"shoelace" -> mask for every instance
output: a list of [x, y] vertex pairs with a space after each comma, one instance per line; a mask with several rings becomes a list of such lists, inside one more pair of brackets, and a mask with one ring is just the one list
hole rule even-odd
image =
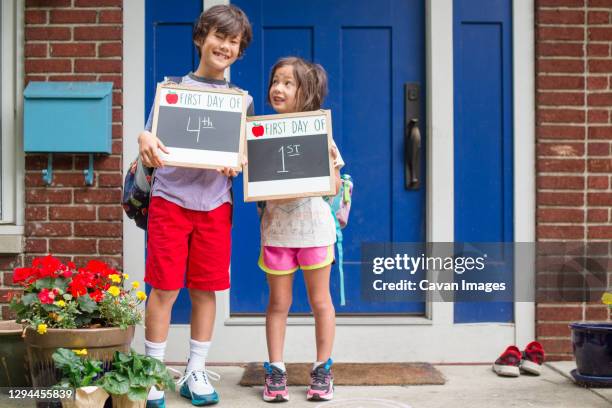
[[318, 368], [311, 372], [311, 377], [313, 381], [314, 384], [326, 384], [326, 376], [327, 378], [329, 372], [322, 367], [318, 367]]
[[269, 375], [270, 381], [272, 385], [276, 385], [281, 384], [286, 376], [286, 373], [279, 370], [271, 370], [273, 371], [266, 373]]
[[177, 386], [181, 386], [185, 382], [186, 382], [192, 374], [197, 382], [197, 373], [200, 373], [203, 381], [207, 384], [209, 384], [208, 377], [215, 381], [219, 381], [221, 377], [218, 373], [207, 369], [201, 370], [190, 370], [185, 372], [184, 374], [177, 370], [170, 367], [166, 367], [171, 371], [182, 377], [176, 382]]

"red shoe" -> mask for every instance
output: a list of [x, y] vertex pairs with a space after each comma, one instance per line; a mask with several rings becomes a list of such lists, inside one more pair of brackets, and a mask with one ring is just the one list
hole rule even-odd
[[518, 377], [520, 374], [519, 366], [521, 361], [521, 352], [516, 346], [512, 345], [513, 346], [508, 346], [506, 350], [502, 354], [495, 362], [493, 366], [493, 370], [498, 376]]
[[520, 369], [528, 373], [536, 375], [540, 375], [542, 365], [544, 361], [545, 355], [542, 345], [538, 341], [533, 341], [527, 345], [525, 349], [522, 353], [522, 359], [520, 363]]

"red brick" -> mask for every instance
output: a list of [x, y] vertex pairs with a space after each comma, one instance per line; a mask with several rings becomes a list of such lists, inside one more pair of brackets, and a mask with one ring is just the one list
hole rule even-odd
[[122, 220], [123, 213], [123, 209], [118, 205], [116, 205], [111, 207], [107, 206], [98, 206], [98, 216], [99, 220]]
[[584, 87], [584, 78], [581, 76], [555, 76], [539, 75], [537, 79], [537, 88], [540, 89], [568, 90], [573, 89], [577, 89], [582, 90]]
[[121, 107], [122, 105], [122, 100], [123, 100], [121, 91], [117, 91], [119, 92], [113, 92], [112, 97], [113, 108], [114, 107]]
[[58, 190], [46, 188], [47, 189], [36, 189], [26, 190], [26, 203], [70, 203], [72, 200], [72, 191], [63, 189], [64, 190]]
[[599, 320], [607, 320], [608, 318], [608, 307], [604, 305], [600, 305], [602, 306], [587, 306], [586, 309], [586, 320], [588, 321]]
[[[26, 154], [26, 170], [41, 170], [47, 168], [48, 159], [46, 155], [32, 154]], [[72, 169], [73, 163], [73, 155], [53, 155], [53, 170], [67, 170]]]
[[566, 176], [562, 177], [554, 176], [541, 176], [541, 175], [537, 177], [537, 189], [545, 189], [580, 190], [584, 188], [584, 177], [580, 176]]
[[589, 36], [589, 40], [594, 41], [609, 41], [612, 36], [612, 27], [590, 27], [588, 30]]
[[593, 77], [591, 76], [587, 78], [587, 89], [592, 90], [604, 90], [608, 88], [608, 78], [604, 76], [605, 77]]
[[113, 109], [112, 114], [112, 118], [113, 122], [122, 122], [123, 115], [123, 110], [121, 109]]
[[607, 222], [609, 219], [609, 213], [607, 209], [589, 209], [587, 213], [587, 221], [590, 222]]
[[541, 323], [537, 325], [537, 335], [538, 337], [542, 336], [547, 337], [569, 337], [571, 333], [569, 326], [565, 323]]
[[96, 239], [50, 239], [50, 252], [56, 254], [81, 254], [96, 253]]
[[105, 222], [103, 223], [75, 223], [75, 236], [84, 236], [107, 237], [122, 237], [122, 223], [111, 223]]
[[58, 206], [56, 207], [49, 207], [49, 216], [51, 220], [96, 220], [96, 211], [95, 206]]
[[550, 123], [583, 123], [585, 119], [585, 112], [581, 110], [573, 109], [539, 109], [537, 113], [537, 119], [539, 123], [545, 122]]
[[565, 10], [557, 9], [555, 10], [539, 10], [537, 16], [537, 20], [538, 24], [584, 24], [584, 12], [580, 10]]
[[64, 27], [50, 27], [46, 26], [42, 27], [30, 27], [25, 28], [25, 41], [41, 40], [45, 41], [52, 40], [71, 40], [71, 32], [70, 28]]
[[120, 10], [101, 10], [100, 13], [99, 18], [99, 22], [104, 24], [109, 23], [121, 23], [123, 22], [122, 11]]
[[[97, 171], [121, 171], [121, 158], [116, 156], [97, 155], [94, 159], [94, 169]], [[79, 168], [85, 168], [88, 164], [88, 156], [77, 156], [76, 158], [75, 165]]]
[[100, 189], [96, 190], [86, 189], [84, 190], [75, 190], [75, 203], [89, 203], [93, 204], [102, 203], [110, 203], [115, 204], [120, 202], [121, 196], [121, 189]]
[[572, 173], [579, 172], [583, 172], [585, 168], [584, 160], [578, 159], [541, 159], [537, 161], [537, 168], [539, 172], [567, 172]]
[[[612, 106], [612, 93], [598, 93], [596, 94], [592, 94], [588, 95], [587, 99], [589, 107], [590, 106], [603, 106], [607, 107]], [[610, 65], [612, 72], [612, 64], [611, 67]]]
[[26, 8], [29, 7], [63, 7], [70, 6], [71, 0], [26, 0]]
[[537, 233], [538, 239], [549, 239], [553, 238], [558, 239], [582, 239], [584, 236], [583, 226], [548, 226], [539, 225], [537, 228]]
[[46, 81], [47, 79], [47, 77], [43, 75], [42, 76], [38, 75], [26, 75], [24, 79], [24, 86], [26, 86], [32, 81]]
[[[571, 93], [563, 92], [539, 92], [537, 100], [539, 105], [555, 106], [574, 105], [584, 105], [584, 94], [575, 92]], [[606, 85], [607, 87], [607, 80]]]
[[608, 143], [589, 143], [588, 146], [588, 152], [589, 156], [608, 156], [610, 153], [610, 144]]
[[46, 10], [26, 10], [25, 13], [25, 22], [27, 25], [36, 24], [46, 24], [47, 22], [47, 14], [48, 14]]
[[2, 288], [4, 289], [0, 289], [0, 302], [4, 303], [8, 301], [8, 298], [9, 294], [22, 294], [24, 290], [18, 289], [14, 289]]
[[563, 353], [568, 354], [572, 353], [572, 342], [568, 339], [547, 339], [543, 338], [538, 340], [547, 352], [547, 357], [550, 357], [551, 354], [559, 353]]
[[122, 89], [122, 79], [121, 75], [101, 75], [99, 79], [101, 81], [109, 82], [113, 82], [114, 84], [114, 89]]
[[544, 223], [561, 222], [575, 222], [580, 223], [584, 221], [584, 211], [580, 209], [557, 209], [551, 208], [541, 209], [541, 208], [537, 210], [537, 218], [538, 222]]
[[37, 239], [28, 238], [26, 241], [25, 247], [25, 251], [29, 253], [48, 253], [47, 240], [45, 239]]
[[590, 8], [601, 7], [612, 8], [612, 0], [589, 0], [588, 5]]
[[588, 188], [591, 189], [607, 189], [609, 184], [607, 176], [589, 176], [588, 179]]
[[113, 140], [112, 143], [112, 154], [114, 154], [118, 155], [122, 154], [123, 148], [122, 140]]
[[587, 47], [587, 53], [589, 57], [605, 57], [609, 56], [610, 52], [610, 48], [608, 44], [602, 44], [596, 43], [598, 44], [588, 44]]
[[3, 275], [3, 285], [6, 286], [12, 286], [14, 285], [13, 280], [13, 272], [4, 272]]
[[113, 125], [112, 126], [112, 138], [115, 139], [122, 139], [123, 135], [123, 127], [124, 126], [115, 124]]
[[45, 42], [44, 44], [38, 43], [29, 43], [25, 45], [25, 50], [24, 50], [26, 58], [27, 57], [47, 57], [48, 46]]
[[38, 236], [42, 237], [53, 236], [67, 236], [71, 235], [71, 227], [70, 223], [63, 223], [41, 222], [32, 222], [25, 225], [25, 232], [26, 236]]
[[78, 7], [120, 7], [123, 5], [123, 0], [75, 0], [75, 6]]
[[[72, 75], [53, 75], [49, 77], [49, 81], [95, 81], [97, 76], [93, 75], [76, 75], [70, 74]], [[55, 162], [54, 165], [55, 167]]]
[[42, 221], [47, 220], [48, 214], [48, 207], [44, 206], [27, 206], [25, 209], [25, 217], [26, 221]]
[[584, 0], [540, 0], [536, 3], [538, 7], [548, 7], [546, 6], [555, 7], [582, 7], [584, 4]]
[[584, 53], [583, 45], [581, 44], [566, 43], [560, 42], [547, 42], [543, 43], [539, 43], [537, 46], [537, 55], [542, 56], [574, 57], [583, 57]]
[[98, 260], [104, 262], [112, 268], [119, 270], [123, 267], [122, 262], [122, 256], [85, 256], [87, 257], [79, 256], [75, 256], [74, 261], [77, 266], [84, 266], [88, 261], [93, 260]]
[[588, 14], [588, 20], [587, 20], [589, 25], [604, 24], [608, 24], [610, 20], [610, 13], [606, 11], [589, 11]]
[[589, 206], [604, 206], [608, 207], [612, 206], [612, 193], [596, 193], [587, 193], [587, 201]]
[[97, 12], [92, 10], [59, 9], [54, 9], [56, 10], [51, 10], [50, 19], [52, 24], [62, 24], [66, 23], [70, 24], [87, 23], [95, 23], [97, 18]]
[[122, 43], [103, 43], [98, 45], [98, 57], [118, 57], [122, 56], [123, 51], [123, 47]]
[[584, 29], [581, 27], [541, 27], [537, 27], [537, 40], [541, 41], [544, 40], [571, 40], [578, 41], [584, 39]]
[[541, 125], [536, 128], [537, 132], [538, 138], [543, 139], [562, 139], [577, 140], [581, 140], [585, 138], [585, 130], [583, 126], [569, 126], [547, 125]]
[[72, 62], [68, 59], [26, 59], [25, 64], [25, 68], [26, 72], [31, 73], [39, 73], [62, 72], [70, 72], [72, 69]]
[[122, 40], [122, 27], [118, 26], [98, 26], [96, 27], [74, 27], [74, 40]]
[[123, 240], [99, 240], [98, 247], [98, 252], [101, 254], [121, 254], [123, 250]]
[[588, 159], [588, 169], [590, 172], [601, 173], [608, 173], [612, 172], [612, 158], [607, 159]]
[[612, 226], [589, 226], [588, 229], [588, 238], [591, 239], [612, 239]]
[[6, 256], [0, 256], [0, 270], [11, 270], [18, 267], [22, 266], [21, 259], [18, 255], [10, 255]]
[[580, 143], [565, 143], [561, 144], [557, 143], [539, 143], [537, 146], [537, 156], [574, 157], [584, 156], [584, 144]]
[[538, 192], [537, 197], [538, 205], [565, 206], [582, 206], [584, 202], [584, 197], [583, 193], [571, 193], [565, 192], [561, 193], [553, 192]]
[[69, 43], [55, 43], [51, 44], [51, 55], [54, 57], [82, 57], [95, 56], [95, 44], [87, 43], [76, 43], [73, 42]]
[[94, 73], [118, 73], [122, 72], [122, 60], [111, 60], [89, 59], [76, 59], [75, 62], [75, 72]]
[[578, 306], [569, 305], [559, 306], [547, 306], [537, 305], [536, 312], [537, 320], [550, 322], [555, 321], [565, 322], [569, 321], [580, 320], [582, 319], [582, 307]]
[[113, 174], [100, 174], [99, 177], [98, 185], [101, 187], [121, 187], [123, 182], [121, 174], [117, 173]]
[[590, 109], [588, 112], [588, 122], [592, 124], [595, 123], [608, 123], [609, 115], [608, 111], [606, 110], [598, 110]]
[[539, 60], [537, 64], [537, 68], [539, 73], [580, 73], [584, 72], [584, 64], [582, 60], [572, 60], [556, 59], [554, 60], [547, 59], [543, 60]]
[[4, 320], [13, 320], [16, 318], [16, 314], [13, 310], [6, 306], [5, 306], [1, 308], [1, 313], [3, 321]]

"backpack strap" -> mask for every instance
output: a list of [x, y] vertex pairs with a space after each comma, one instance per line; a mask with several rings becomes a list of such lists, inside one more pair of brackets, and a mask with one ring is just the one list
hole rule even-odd
[[182, 82], [182, 76], [168, 76], [164, 77], [164, 82], [173, 82], [177, 84], [181, 84]]
[[345, 291], [344, 279], [343, 266], [343, 235], [340, 224], [332, 207], [330, 205], [330, 209], [335, 223], [336, 233], [337, 240], [336, 245], [338, 252], [338, 265], [340, 284], [340, 302], [341, 306], [346, 306]]

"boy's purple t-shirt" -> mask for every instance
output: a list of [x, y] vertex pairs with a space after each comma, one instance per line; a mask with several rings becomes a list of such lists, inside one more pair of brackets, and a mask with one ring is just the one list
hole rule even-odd
[[[232, 202], [231, 190], [232, 182], [231, 178], [226, 177], [215, 170], [165, 166], [156, 170], [151, 193], [152, 196], [159, 196], [184, 208], [201, 211], [210, 211], [227, 202]], [[205, 88], [209, 87], [216, 88], [229, 88], [229, 83], [224, 80], [216, 80], [195, 76], [192, 72], [182, 78], [182, 84]], [[253, 115], [253, 98], [247, 94], [248, 115]], [[145, 126], [146, 130], [151, 131], [152, 125], [153, 109], [151, 109]]]

